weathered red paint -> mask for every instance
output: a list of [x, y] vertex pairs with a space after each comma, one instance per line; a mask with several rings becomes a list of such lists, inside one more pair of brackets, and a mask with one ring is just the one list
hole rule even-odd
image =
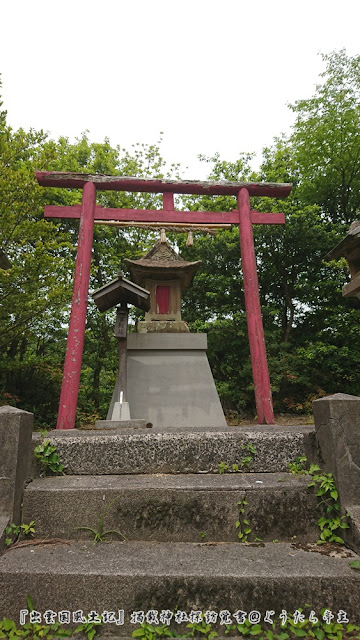
[[[217, 224], [221, 223], [234, 224], [238, 225], [238, 210], [227, 212], [174, 211], [172, 207], [166, 210], [167, 202], [163, 210], [142, 210], [122, 209], [95, 207], [95, 218], [98, 220], [112, 220], [128, 222], [166, 222], [190, 224]], [[44, 216], [48, 218], [71, 218], [75, 219], [80, 218], [81, 205], [67, 206], [46, 205]], [[255, 211], [250, 211], [252, 224], [285, 224], [285, 218], [283, 213], [259, 213]], [[174, 194], [165, 194], [171, 196]]]
[[174, 211], [175, 208], [174, 203], [174, 193], [170, 192], [166, 192], [164, 193], [163, 194], [163, 209], [166, 211]]
[[96, 188], [93, 183], [89, 182], [84, 185], [79, 228], [79, 235], [74, 280], [72, 304], [62, 384], [57, 425], [56, 429], [74, 429], [76, 414], [85, 329], [90, 272], [96, 193]]
[[250, 211], [250, 200], [248, 190], [244, 188], [239, 191], [238, 198], [240, 243], [244, 284], [244, 291], [250, 349], [254, 386], [257, 414], [259, 424], [274, 424], [274, 418], [270, 382], [267, 361], [261, 312], [256, 262]]
[[288, 183], [242, 182], [217, 181], [167, 180], [118, 176], [111, 176], [100, 174], [93, 175], [70, 172], [44, 172], [36, 171], [37, 180], [41, 186], [64, 188], [82, 188], [88, 182], [93, 182], [98, 190], [111, 190], [137, 192], [160, 193], [172, 192], [177, 194], [220, 195], [232, 195], [236, 196], [241, 188], [245, 187], [251, 196], [264, 196], [278, 198], [287, 197], [291, 191], [292, 185]]

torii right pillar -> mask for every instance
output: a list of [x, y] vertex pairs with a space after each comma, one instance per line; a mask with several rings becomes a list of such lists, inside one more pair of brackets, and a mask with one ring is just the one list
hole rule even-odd
[[274, 424], [274, 417], [270, 381], [267, 360], [261, 311], [257, 270], [252, 227], [249, 192], [245, 187], [239, 191], [237, 200], [239, 213], [239, 232], [243, 274], [245, 303], [250, 351], [258, 424]]

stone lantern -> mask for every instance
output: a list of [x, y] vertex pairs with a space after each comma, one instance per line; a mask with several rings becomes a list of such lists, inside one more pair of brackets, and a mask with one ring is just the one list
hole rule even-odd
[[138, 260], [125, 260], [130, 270], [132, 280], [137, 284], [150, 292], [150, 308], [145, 315], [145, 321], [139, 321], [137, 329], [138, 333], [178, 333], [189, 332], [188, 326], [181, 318], [181, 292], [189, 288], [202, 261], [187, 262], [178, 255], [166, 240], [164, 232], [162, 232], [162, 236], [145, 256]]
[[[133, 282], [150, 292], [150, 305], [145, 314], [145, 320], [138, 323], [137, 331], [127, 335], [127, 398], [133, 420], [145, 419], [148, 425], [161, 428], [166, 428], [225, 427], [226, 422], [207, 357], [207, 335], [203, 333], [190, 333], [187, 325], [181, 318], [181, 292], [190, 287], [197, 270], [201, 262], [188, 262], [182, 259], [167, 242], [164, 230], [161, 237], [147, 254], [139, 260], [126, 260]], [[107, 418], [111, 420], [114, 413], [115, 404], [121, 390], [121, 379], [118, 375]]]

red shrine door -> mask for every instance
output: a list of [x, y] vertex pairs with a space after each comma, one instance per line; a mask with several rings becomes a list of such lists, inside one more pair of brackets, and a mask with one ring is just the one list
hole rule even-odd
[[156, 285], [156, 295], [157, 313], [162, 314], [169, 314], [170, 292], [170, 286], [160, 285]]

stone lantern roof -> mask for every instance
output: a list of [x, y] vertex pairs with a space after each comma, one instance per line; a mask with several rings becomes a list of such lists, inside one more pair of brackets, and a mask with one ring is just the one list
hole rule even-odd
[[156, 278], [160, 277], [161, 280], [172, 280], [177, 279], [180, 283], [181, 290], [187, 290], [191, 285], [194, 277], [202, 261], [190, 262], [183, 260], [167, 241], [159, 239], [145, 256], [137, 260], [124, 259], [129, 268], [133, 281], [144, 288], [146, 281], [150, 278]]

